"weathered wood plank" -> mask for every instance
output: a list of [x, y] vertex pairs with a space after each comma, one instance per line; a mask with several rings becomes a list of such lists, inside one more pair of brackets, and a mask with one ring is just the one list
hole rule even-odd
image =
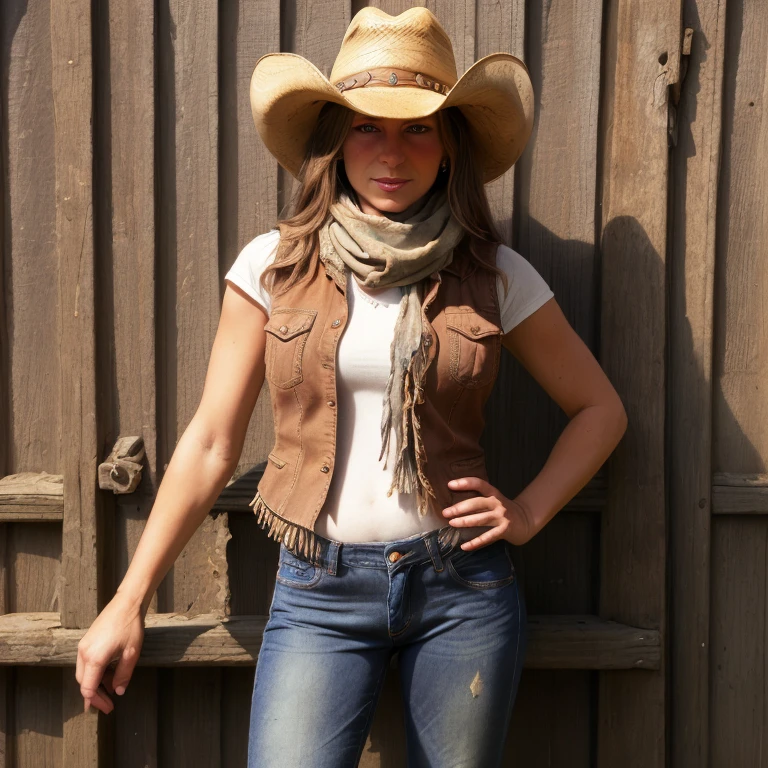
[[724, 486], [714, 485], [712, 489], [712, 513], [721, 515], [730, 514], [754, 514], [763, 515], [768, 514], [768, 487], [752, 486]]
[[[157, 33], [153, 0], [129, 0], [109, 6], [109, 12], [100, 17], [98, 39], [107, 41], [97, 49], [99, 66], [110, 73], [109, 81], [97, 79], [102, 129], [110, 139], [97, 147], [102, 166], [110, 170], [101, 180], [108, 190], [97, 199], [99, 220], [105, 223], [97, 229], [98, 251], [105, 267], [98, 274], [100, 295], [104, 297], [105, 323], [110, 332], [101, 338], [100, 354], [104, 364], [99, 370], [103, 425], [110, 435], [142, 435], [145, 451], [141, 484], [129, 498], [104, 493], [106, 514], [114, 517], [115, 538], [111, 544], [113, 590], [121, 581], [138, 544], [158, 486], [157, 425], [156, 324], [157, 261], [168, 260], [168, 253], [156, 254], [157, 231], [155, 217], [157, 175], [155, 166]], [[147, 610], [157, 610], [157, 595], [153, 595]], [[146, 751], [142, 745], [136, 744], [138, 755]]]
[[766, 704], [766, 601], [768, 529], [763, 519], [716, 518], [712, 524], [710, 673], [710, 723], [709, 744], [712, 766], [759, 766], [764, 759], [765, 741], [768, 734], [768, 708]]
[[503, 766], [529, 768], [593, 768], [592, 728], [584, 726], [585, 716], [577, 716], [576, 711], [581, 708], [590, 719], [595, 706], [593, 677], [598, 673], [572, 670], [525, 670], [522, 676], [507, 740]]
[[[158, 24], [160, 67], [159, 91], [161, 163], [160, 168], [159, 235], [162, 258], [159, 262], [159, 289], [165, 312], [159, 319], [160, 368], [158, 372], [158, 461], [165, 466], [199, 405], [220, 309], [218, 266], [218, 9], [217, 2], [193, 3], [178, 0], [160, 8]], [[206, 539], [198, 533], [185, 548], [158, 589], [158, 605], [163, 610], [188, 610], [204, 585], [198, 581], [207, 558]]]
[[[493, 0], [478, 0], [476, 7], [477, 28], [475, 37], [476, 45], [476, 60], [495, 52], [507, 52], [525, 61], [525, 2], [518, 0], [506, 0], [500, 3]], [[485, 188], [494, 220], [500, 230], [505, 243], [509, 246], [513, 246], [513, 224], [515, 200], [515, 182], [520, 164], [519, 160], [516, 165]], [[532, 143], [524, 152], [524, 156], [531, 152]]]
[[160, 707], [160, 720], [159, 727], [163, 737], [159, 747], [159, 764], [171, 768], [219, 768], [223, 765], [221, 759], [221, 670], [213, 668], [203, 669], [178, 669], [160, 670], [158, 674]]
[[[601, 130], [603, 140], [601, 200], [602, 299], [601, 364], [623, 400], [629, 419], [628, 431], [608, 461], [609, 479], [608, 504], [603, 519], [600, 616], [653, 629], [666, 636], [666, 537], [664, 429], [665, 395], [666, 280], [668, 156], [668, 87], [678, 79], [681, 32], [681, 8], [679, 0], [661, 0], [640, 4], [624, 0], [607, 2]], [[666, 663], [663, 659], [657, 672], [640, 677], [621, 672], [600, 675], [597, 764], [601, 767], [659, 768], [665, 764], [667, 732], [665, 718]]]
[[723, 143], [718, 203], [717, 234], [718, 278], [714, 287], [715, 322], [714, 371], [714, 422], [716, 429], [712, 466], [716, 472], [751, 473], [765, 472], [768, 459], [768, 399], [765, 394], [768, 383], [768, 328], [764, 319], [768, 302], [768, 263], [765, 245], [768, 240], [768, 118], [765, 107], [768, 84], [768, 18], [764, 4], [734, 0], [727, 1], [722, 126]]
[[707, 768], [709, 764], [710, 548], [713, 501], [712, 474], [712, 380], [713, 298], [722, 101], [722, 82], [724, 57], [725, 3], [706, 0], [684, 0], [684, 17], [694, 24], [691, 48], [687, 57], [687, 72], [675, 111], [677, 144], [672, 154], [672, 171], [675, 182], [672, 193], [671, 264], [669, 315], [670, 396], [668, 401], [670, 538], [671, 591], [669, 612], [671, 644], [670, 655], [670, 740], [672, 764], [681, 768]]
[[46, 473], [21, 472], [0, 478], [0, 521], [7, 522], [16, 521], [63, 520], [63, 476]]
[[7, 612], [18, 612], [35, 611], [41, 609], [58, 612], [60, 608], [61, 574], [61, 526], [56, 524], [32, 524], [19, 523], [6, 526], [6, 557], [9, 573], [13, 574], [9, 581], [8, 588]]
[[[221, 67], [220, 160], [220, 272], [222, 279], [240, 251], [250, 240], [275, 226], [278, 210], [278, 165], [259, 137], [254, 125], [249, 100], [250, 80], [256, 60], [266, 53], [280, 50], [280, 0], [239, 0], [220, 4], [220, 37], [223, 43], [220, 58]], [[264, 383], [251, 418], [236, 472], [240, 474], [245, 468], [265, 458], [274, 443], [274, 430], [269, 388]]]
[[93, 219], [92, 180], [92, 105], [91, 4], [86, 2], [68, 3], [52, 2], [51, 7], [51, 31], [53, 98], [56, 115], [55, 149], [56, 231], [56, 254], [59, 265], [59, 318], [62, 407], [62, 465], [64, 505], [62, 568], [62, 621], [67, 626], [86, 626], [96, 617], [103, 598], [98, 585], [99, 549], [96, 511], [100, 504], [95, 481], [98, 450], [96, 416]]
[[[56, 669], [30, 668], [14, 669], [13, 707], [14, 711], [13, 721], [14, 725], [13, 765], [23, 768], [60, 768], [65, 765], [63, 745], [63, 720], [61, 682], [62, 671]], [[89, 755], [89, 762], [81, 763], [82, 767], [91, 764]], [[91, 719], [96, 720], [95, 714]]]
[[[526, 667], [542, 669], [659, 669], [661, 655], [659, 631], [631, 627], [589, 615], [555, 616], [529, 616], [530, 636]], [[233, 616], [223, 619], [213, 614], [200, 614], [188, 617], [181, 614], [148, 614], [139, 666], [184, 666], [191, 665], [230, 666], [255, 663], [267, 616]], [[57, 613], [34, 612], [0, 616], [0, 665], [25, 665], [64, 666], [74, 664], [78, 642], [86, 630], [61, 628]]]
[[[51, 3], [51, 29], [52, 84], [55, 124], [56, 255], [58, 262], [60, 369], [63, 499], [60, 608], [63, 627], [88, 627], [106, 601], [106, 586], [103, 576], [104, 537], [102, 507], [96, 479], [99, 445], [97, 430], [95, 295], [93, 223], [93, 113], [92, 3], [56, 1]], [[97, 768], [104, 737], [97, 720], [73, 706], [73, 684], [65, 685], [60, 693], [66, 718], [63, 733], [63, 765], [81, 768]]]
[[165, 736], [158, 732], [160, 724], [158, 720], [158, 670], [153, 668], [136, 668], [127, 688], [110, 717], [115, 719], [114, 727], [115, 735], [112, 759], [104, 764], [118, 768], [158, 768], [158, 739]]
[[[62, 265], [57, 261], [56, 244], [57, 219], [55, 125], [51, 72], [51, 3], [35, 3], [12, 0], [0, 4], [0, 74], [3, 83], [4, 113], [2, 153], [6, 176], [3, 184], [5, 229], [3, 242], [5, 287], [4, 292], [7, 311], [2, 321], [12, 324], [7, 346], [0, 351], [6, 362], [8, 409], [7, 429], [3, 429], [6, 454], [2, 474], [41, 468], [61, 472], [61, 404], [59, 303], [57, 276]], [[57, 119], [65, 119], [65, 111]]]

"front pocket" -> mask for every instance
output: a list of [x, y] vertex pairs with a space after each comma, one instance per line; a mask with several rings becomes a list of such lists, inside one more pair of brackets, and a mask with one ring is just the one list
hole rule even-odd
[[267, 333], [265, 351], [265, 375], [271, 384], [284, 389], [292, 388], [303, 381], [303, 355], [305, 346], [317, 314], [317, 310], [294, 308], [275, 309], [265, 327]]
[[453, 379], [467, 388], [479, 388], [492, 383], [498, 372], [502, 329], [472, 309], [451, 307], [445, 310], [446, 322], [450, 351], [450, 372]]
[[453, 554], [447, 557], [448, 570], [453, 579], [463, 586], [479, 590], [499, 588], [508, 585], [514, 581], [516, 574], [506, 540], [497, 540], [491, 544], [479, 549], [467, 551], [457, 548]]
[[277, 575], [276, 580], [282, 584], [293, 588], [306, 589], [314, 587], [322, 577], [323, 569], [301, 559], [289, 551], [281, 543]]

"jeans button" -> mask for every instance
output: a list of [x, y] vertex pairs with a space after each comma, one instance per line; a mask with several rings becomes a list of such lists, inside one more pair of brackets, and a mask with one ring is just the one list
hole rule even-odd
[[389, 561], [393, 563], [400, 559], [402, 557], [401, 553], [397, 552], [393, 552], [388, 556]]

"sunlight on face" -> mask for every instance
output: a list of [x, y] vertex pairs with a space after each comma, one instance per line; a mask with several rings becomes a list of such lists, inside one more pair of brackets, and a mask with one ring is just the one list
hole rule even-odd
[[[439, 133], [437, 117], [433, 115], [415, 120], [404, 120], [393, 118], [374, 118], [356, 113], [343, 146], [343, 159], [347, 176], [360, 201], [360, 206], [364, 213], [380, 215], [384, 212], [397, 213], [414, 203], [428, 191], [436, 180], [442, 159], [446, 156]], [[387, 178], [396, 183], [387, 184]]]

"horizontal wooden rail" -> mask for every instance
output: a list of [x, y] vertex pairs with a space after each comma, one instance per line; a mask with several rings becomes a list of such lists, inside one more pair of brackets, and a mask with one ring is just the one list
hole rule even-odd
[[42, 522], [61, 521], [63, 517], [63, 476], [42, 472], [38, 473], [24, 472], [0, 478], [0, 522]]
[[752, 475], [725, 473], [715, 473], [712, 494], [712, 514], [754, 514], [761, 515], [768, 514], [768, 474], [756, 474]]
[[[0, 478], [0, 522], [60, 522], [63, 517], [63, 489], [62, 476], [45, 473], [21, 473]], [[264, 463], [260, 463], [225, 487], [211, 509], [211, 513], [215, 515], [221, 512], [239, 513], [253, 513], [249, 503], [253, 498], [264, 471]], [[604, 478], [599, 475], [594, 478], [564, 507], [564, 511], [599, 511], [605, 506], [606, 492]]]
[[[594, 670], [659, 669], [661, 648], [659, 631], [634, 628], [588, 615], [559, 616], [540, 615], [529, 617], [529, 640], [525, 667], [543, 669], [589, 669]], [[235, 616], [223, 618], [213, 615], [147, 614], [144, 643], [138, 665], [152, 667], [189, 666], [226, 666], [253, 665], [257, 659], [267, 616]], [[56, 612], [6, 614], [0, 617], [0, 665], [71, 666], [75, 664], [78, 644], [86, 630], [62, 628]]]

